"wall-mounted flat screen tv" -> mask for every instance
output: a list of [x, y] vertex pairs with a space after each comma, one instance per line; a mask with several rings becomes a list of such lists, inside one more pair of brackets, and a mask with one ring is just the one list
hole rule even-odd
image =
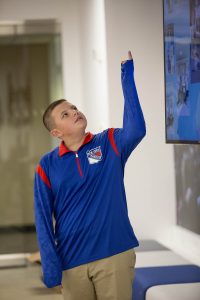
[[180, 143], [184, 144], [191, 143], [195, 143], [200, 144], [200, 0], [163, 0], [163, 22], [164, 44], [164, 62], [165, 84], [165, 107], [166, 143]]

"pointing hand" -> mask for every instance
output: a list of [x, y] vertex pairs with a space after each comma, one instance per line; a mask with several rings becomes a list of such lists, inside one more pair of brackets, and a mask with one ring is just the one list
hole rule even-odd
[[[128, 60], [133, 60], [131, 59], [133, 59], [131, 51], [129, 49], [128, 54]], [[123, 60], [122, 59], [121, 64], [124, 64], [127, 60]]]

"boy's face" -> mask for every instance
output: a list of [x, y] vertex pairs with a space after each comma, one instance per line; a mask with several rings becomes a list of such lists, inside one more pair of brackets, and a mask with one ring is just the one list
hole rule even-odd
[[56, 137], [63, 139], [65, 137], [76, 134], [82, 132], [84, 132], [87, 125], [87, 120], [84, 114], [78, 110], [76, 106], [67, 101], [65, 101], [60, 104], [54, 108], [51, 114], [55, 127], [51, 130], [51, 134]]

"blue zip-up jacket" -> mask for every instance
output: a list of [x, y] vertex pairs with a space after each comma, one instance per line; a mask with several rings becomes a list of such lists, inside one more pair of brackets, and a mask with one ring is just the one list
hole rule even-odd
[[62, 271], [93, 261], [114, 255], [139, 245], [128, 216], [126, 197], [124, 185], [124, 170], [125, 164], [130, 154], [146, 134], [146, 128], [134, 81], [134, 67], [133, 60], [127, 60], [121, 67], [121, 79], [125, 102], [124, 107], [123, 128], [109, 128], [97, 134], [88, 132], [82, 145], [76, 152], [69, 150], [62, 141], [59, 147], [44, 155], [36, 169], [34, 185], [34, 206], [36, 230], [42, 265], [44, 284], [49, 288], [62, 284]]

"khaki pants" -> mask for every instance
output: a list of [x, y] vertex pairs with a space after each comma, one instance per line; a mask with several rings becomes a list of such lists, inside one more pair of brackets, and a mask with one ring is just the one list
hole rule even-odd
[[62, 284], [63, 287], [62, 292], [64, 300], [132, 300], [132, 287], [135, 274], [134, 269], [136, 261], [136, 256], [134, 248], [128, 250], [112, 256], [85, 264], [63, 271], [63, 275]]

